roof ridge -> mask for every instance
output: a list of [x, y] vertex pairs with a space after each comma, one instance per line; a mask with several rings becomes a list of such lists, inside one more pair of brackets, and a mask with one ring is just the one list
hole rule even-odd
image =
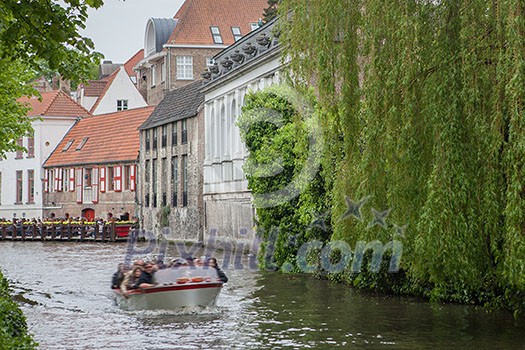
[[52, 90], [51, 93], [54, 93], [54, 97], [51, 98], [51, 99], [44, 110], [43, 109], [42, 115], [46, 115], [49, 110], [59, 95], [61, 91], [62, 90]]

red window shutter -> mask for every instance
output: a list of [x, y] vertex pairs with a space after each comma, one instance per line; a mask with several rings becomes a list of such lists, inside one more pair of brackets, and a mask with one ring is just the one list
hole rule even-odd
[[79, 203], [79, 204], [83, 202], [83, 177], [82, 179], [83, 173], [83, 169], [81, 168], [77, 169], [76, 170], [76, 195], [77, 203]]
[[122, 166], [117, 166], [115, 167], [114, 168], [114, 181], [115, 185], [114, 188], [115, 192], [121, 192], [122, 190]]
[[49, 170], [46, 169], [44, 172], [44, 192], [47, 193], [49, 192]]
[[130, 191], [135, 191], [136, 185], [136, 165], [131, 165], [130, 168]]
[[103, 193], [106, 191], [106, 169], [105, 167], [101, 167], [100, 169], [99, 167], [100, 175], [100, 180], [99, 184], [100, 186], [100, 192]]
[[57, 191], [61, 192], [62, 191], [63, 181], [63, 169], [57, 169], [57, 179], [58, 177]]
[[69, 171], [69, 190], [70, 192], [74, 192], [75, 190], [75, 170], [74, 168], [70, 168]]
[[92, 191], [93, 193], [92, 202], [96, 204], [97, 202], [98, 204], [99, 194], [99, 169], [97, 168], [93, 168], [92, 171]]

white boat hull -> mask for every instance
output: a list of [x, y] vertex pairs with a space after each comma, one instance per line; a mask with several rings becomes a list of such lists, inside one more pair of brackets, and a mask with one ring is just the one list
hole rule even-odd
[[201, 282], [197, 283], [192, 283], [178, 284], [158, 286], [150, 288], [130, 291], [126, 299], [119, 290], [114, 290], [117, 296], [117, 301], [120, 306], [128, 310], [173, 310], [185, 307], [193, 307], [197, 306], [204, 307], [214, 306], [222, 287], [222, 282]]

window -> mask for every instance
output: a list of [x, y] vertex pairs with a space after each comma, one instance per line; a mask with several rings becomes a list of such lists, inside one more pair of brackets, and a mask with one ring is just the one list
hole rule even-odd
[[[23, 150], [19, 149], [16, 152], [15, 160], [16, 159], [22, 159], [23, 157]], [[22, 146], [23, 148], [23, 139], [21, 138], [19, 138], [16, 143], [17, 146], [21, 148]]]
[[178, 157], [174, 156], [173, 158], [172, 156], [172, 163], [171, 165], [172, 169], [171, 174], [172, 194], [172, 206], [175, 207], [178, 205]]
[[64, 146], [64, 148], [62, 150], [62, 152], [66, 152], [71, 146], [74, 142], [76, 140], [72, 139]]
[[153, 136], [153, 143], [152, 147], [154, 151], [155, 150], [157, 149], [157, 128], [153, 128], [152, 130]]
[[34, 135], [30, 135], [29, 137], [28, 135], [28, 151], [27, 158], [34, 158]]
[[128, 108], [128, 100], [117, 100], [117, 111], [121, 111], [129, 109]]
[[145, 207], [149, 207], [150, 203], [150, 197], [149, 192], [150, 188], [149, 184], [150, 178], [150, 161], [146, 159], [145, 163], [144, 176], [144, 183], [145, 181], [144, 188], [145, 195], [144, 199], [144, 203]]
[[166, 79], [166, 64], [167, 63], [163, 62], [161, 64], [161, 82], [164, 82]]
[[29, 170], [27, 171], [28, 181], [28, 195], [27, 202], [30, 203], [34, 203], [34, 170]]
[[150, 129], [146, 129], [144, 133], [145, 133], [145, 147], [146, 151], [149, 151], [150, 147]]
[[153, 159], [152, 162], [152, 187], [153, 191], [152, 198], [152, 205], [153, 207], [157, 207], [157, 165], [156, 159]]
[[151, 68], [151, 73], [150, 86], [153, 87], [156, 85], [156, 65], [153, 65]]
[[21, 171], [16, 171], [16, 200], [15, 204], [20, 204], [22, 203], [23, 193], [23, 172]]
[[76, 148], [77, 151], [81, 150], [84, 146], [88, 140], [89, 139], [88, 137], [84, 137]]
[[183, 120], [182, 121], [182, 137], [181, 142], [182, 144], [186, 144], [187, 142], [187, 120], [185, 119]]
[[188, 159], [187, 155], [183, 155], [182, 158], [182, 191], [183, 189], [182, 197], [183, 203], [181, 204], [185, 207], [186, 207], [188, 203], [188, 192], [187, 194], [188, 188], [188, 168], [187, 170], [188, 164]]
[[231, 27], [233, 36], [235, 41], [238, 41], [242, 36], [241, 31], [239, 27]]
[[172, 123], [172, 146], [176, 146], [177, 144], [177, 126], [178, 128], [177, 122], [173, 122], [175, 123]]
[[[92, 170], [91, 168], [87, 168], [83, 171], [85, 171], [84, 178], [84, 187], [91, 188], [92, 186]], [[113, 170], [113, 168], [110, 169]]]
[[114, 185], [114, 179], [115, 181], [114, 174], [114, 168], [112, 167], [108, 167], [107, 170], [107, 191], [114, 191], [115, 186]]
[[162, 158], [161, 163], [161, 172], [162, 180], [161, 178], [162, 196], [162, 205], [163, 207], [167, 205], [167, 195], [166, 191], [167, 183], [167, 158]]
[[130, 169], [130, 165], [127, 165], [123, 167], [123, 172], [124, 172], [123, 176], [124, 181], [123, 182], [124, 187], [122, 188], [125, 190], [130, 190], [131, 176]]
[[70, 179], [69, 176], [69, 170], [67, 169], [62, 169], [58, 171], [62, 171], [62, 187], [64, 192], [68, 192], [69, 190]]
[[148, 186], [148, 185], [150, 181], [150, 162], [151, 161], [147, 160], [145, 162], [145, 174], [144, 172], [146, 186]]
[[249, 24], [251, 25], [250, 26], [252, 31], [257, 29], [259, 28], [259, 24], [254, 22]]
[[193, 57], [191, 56], [177, 56], [176, 60], [177, 64], [177, 79], [186, 80], [192, 80], [193, 78]]
[[223, 41], [220, 32], [219, 28], [216, 26], [211, 26], [210, 28], [214, 43], [217, 44], [223, 44]]
[[163, 125], [161, 128], [162, 133], [161, 138], [161, 147], [164, 148], [167, 146], [167, 136], [168, 138], [167, 131], [167, 125]]

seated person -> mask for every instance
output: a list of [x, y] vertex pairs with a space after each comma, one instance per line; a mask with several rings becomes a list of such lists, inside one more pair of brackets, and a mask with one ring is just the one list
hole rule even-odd
[[228, 278], [224, 272], [218, 267], [217, 261], [215, 258], [211, 258], [207, 260], [208, 266], [212, 267], [217, 270], [216, 271], [221, 282], [226, 283], [228, 282]]
[[152, 263], [146, 263], [143, 270], [141, 275], [136, 284], [138, 288], [149, 288], [155, 286], [155, 284], [153, 278], [154, 271], [154, 267]]
[[132, 271], [126, 274], [124, 279], [120, 286], [121, 291], [123, 296], [126, 297], [128, 296], [128, 290], [130, 290], [137, 289], [139, 285], [138, 283], [141, 277], [143, 270], [139, 267], [135, 267]]
[[123, 281], [126, 273], [129, 269], [124, 263], [119, 263], [118, 266], [117, 271], [113, 274], [111, 288], [114, 289], [118, 289]]

